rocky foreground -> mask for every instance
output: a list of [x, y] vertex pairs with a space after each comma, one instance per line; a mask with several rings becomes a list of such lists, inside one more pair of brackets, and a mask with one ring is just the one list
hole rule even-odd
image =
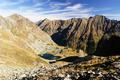
[[72, 63], [59, 68], [48, 72], [44, 75], [39, 75], [38, 80], [119, 80], [120, 78], [120, 58], [118, 55], [117, 57], [115, 56], [113, 57], [92, 57], [91, 60], [80, 62], [82, 63]]
[[[33, 69], [29, 69], [25, 70], [19, 74], [15, 72], [21, 72], [16, 70], [13, 75], [10, 76], [6, 79], [4, 78], [3, 80], [119, 80], [120, 78], [120, 56], [104, 57], [93, 56], [89, 56], [89, 57], [86, 58], [90, 58], [88, 60], [84, 58], [83, 57], [82, 61], [78, 60], [79, 59], [72, 61], [74, 62], [69, 62], [68, 64], [64, 64], [62, 65], [64, 66], [60, 67], [56, 65], [59, 64], [59, 61], [51, 64], [50, 65], [49, 67], [37, 67]], [[60, 61], [61, 63], [63, 62], [61, 61]]]

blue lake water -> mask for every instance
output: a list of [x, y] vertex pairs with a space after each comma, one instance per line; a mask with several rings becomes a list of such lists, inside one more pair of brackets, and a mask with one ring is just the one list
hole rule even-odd
[[55, 60], [60, 58], [60, 56], [55, 56], [51, 54], [46, 53], [40, 56], [42, 57], [42, 58], [50, 60]]

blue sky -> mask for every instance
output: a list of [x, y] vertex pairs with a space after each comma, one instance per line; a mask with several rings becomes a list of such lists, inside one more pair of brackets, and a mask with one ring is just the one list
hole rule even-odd
[[57, 19], [67, 19], [75, 17], [75, 18], [79, 18], [83, 17], [87, 18], [91, 16], [98, 15], [104, 15], [111, 19], [115, 19], [120, 20], [120, 0], [0, 0], [0, 15], [4, 16], [8, 16], [15, 13], [22, 15], [26, 17], [35, 22], [39, 20], [47, 18], [52, 20]]

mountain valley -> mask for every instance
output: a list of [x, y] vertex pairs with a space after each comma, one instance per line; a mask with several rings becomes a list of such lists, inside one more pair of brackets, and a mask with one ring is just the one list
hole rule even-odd
[[119, 54], [120, 50], [120, 28], [119, 21], [109, 19], [104, 16], [100, 16], [98, 15], [94, 17], [90, 17], [89, 19], [74, 18], [67, 20], [57, 20], [53, 21], [46, 19], [42, 20], [36, 24], [32, 22], [28, 19], [18, 14], [13, 14], [13, 15], [6, 17], [0, 17], [0, 80], [81, 80], [90, 79], [95, 80], [96, 78], [105, 80], [108, 78], [118, 80], [116, 79], [120, 79], [119, 73], [120, 67], [120, 62], [119, 64], [120, 58]]

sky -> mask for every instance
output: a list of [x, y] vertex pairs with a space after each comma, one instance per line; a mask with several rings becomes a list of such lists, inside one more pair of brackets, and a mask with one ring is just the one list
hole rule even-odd
[[103, 15], [111, 19], [115, 19], [120, 20], [120, 0], [0, 0], [0, 15], [5, 17], [16, 13], [21, 15], [25, 17], [30, 19], [30, 20], [34, 22], [47, 18], [53, 20], [58, 19], [62, 19], [79, 18], [87, 18], [91, 16], [99, 15]]

